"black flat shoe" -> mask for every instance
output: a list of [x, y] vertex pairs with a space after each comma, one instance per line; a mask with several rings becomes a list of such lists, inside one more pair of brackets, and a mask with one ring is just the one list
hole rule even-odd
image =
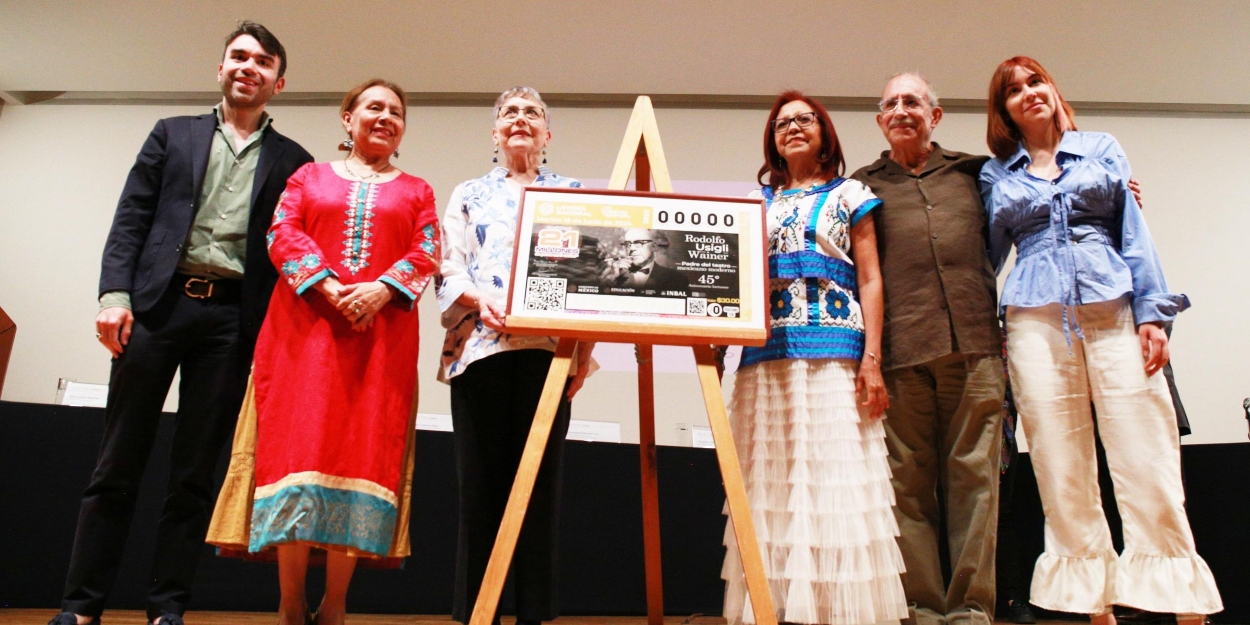
[[1027, 602], [1012, 602], [1008, 607], [1008, 620], [1013, 623], [1021, 625], [1032, 625], [1037, 623], [1038, 621], [1031, 611]]
[[[48, 625], [77, 625], [77, 615], [71, 612], [62, 612], [53, 617], [50, 621]], [[90, 621], [89, 625], [100, 625], [101, 622], [99, 617], [95, 617]]]

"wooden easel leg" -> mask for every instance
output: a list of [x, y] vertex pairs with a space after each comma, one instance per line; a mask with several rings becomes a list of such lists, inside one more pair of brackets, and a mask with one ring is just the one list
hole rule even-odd
[[762, 556], [752, 518], [738, 458], [727, 416], [714, 354], [710, 346], [694, 346], [693, 348], [727, 499], [728, 508], [743, 566], [747, 588], [754, 612], [755, 622], [759, 625], [777, 625], [776, 616], [763, 565]]
[[638, 367], [639, 405], [640, 423], [639, 428], [641, 481], [648, 625], [663, 625], [664, 616], [658, 490], [658, 476], [656, 459], [654, 389], [652, 346], [639, 344], [636, 348]]
[[470, 621], [470, 625], [489, 625], [495, 612], [515, 549], [552, 427], [564, 390], [568, 373], [577, 343], [576, 339], [561, 338], [553, 358], [536, 413], [518, 468], [516, 476]]

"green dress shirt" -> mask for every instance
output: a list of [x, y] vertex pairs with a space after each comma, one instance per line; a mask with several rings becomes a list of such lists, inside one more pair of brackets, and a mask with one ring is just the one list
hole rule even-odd
[[[218, 121], [211, 145], [204, 181], [197, 204], [198, 209], [185, 242], [176, 272], [211, 279], [241, 279], [246, 261], [246, 245], [251, 199], [256, 169], [259, 159], [263, 134], [272, 119], [264, 113], [258, 129], [239, 145], [231, 128], [224, 123], [223, 113], [219, 104], [215, 109]], [[129, 292], [112, 290], [100, 297], [101, 308], [118, 307], [130, 308]]]

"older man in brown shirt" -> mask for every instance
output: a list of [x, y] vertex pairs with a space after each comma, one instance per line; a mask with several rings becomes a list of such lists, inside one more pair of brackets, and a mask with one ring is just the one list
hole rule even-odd
[[[996, 280], [986, 250], [987, 218], [977, 186], [978, 173], [988, 158], [945, 150], [930, 139], [943, 114], [930, 83], [916, 74], [906, 73], [893, 77], [885, 87], [877, 121], [891, 147], [878, 161], [852, 174], [884, 202], [875, 219], [886, 303], [882, 365], [890, 401], [885, 424], [896, 498], [901, 548], [907, 571], [902, 577], [915, 624], [967, 623], [990, 625], [995, 605], [995, 560], [999, 465], [1005, 385], [1001, 351], [1002, 342], [996, 310]], [[940, 514], [944, 506], [951, 565], [951, 585], [944, 584], [939, 557]], [[938, 505], [939, 486], [946, 505]]]

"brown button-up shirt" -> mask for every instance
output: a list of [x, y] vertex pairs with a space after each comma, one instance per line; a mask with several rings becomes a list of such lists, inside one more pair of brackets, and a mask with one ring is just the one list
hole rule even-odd
[[883, 338], [883, 369], [893, 369], [926, 363], [955, 352], [970, 354], [996, 354], [1001, 352], [1001, 336], [996, 311], [996, 280], [987, 252], [987, 217], [978, 188], [978, 174], [988, 158], [945, 150], [934, 143], [935, 150], [918, 176], [889, 158], [886, 151], [878, 161], [853, 173], [852, 178], [866, 184], [883, 203], [874, 216], [885, 296], [885, 322]]

